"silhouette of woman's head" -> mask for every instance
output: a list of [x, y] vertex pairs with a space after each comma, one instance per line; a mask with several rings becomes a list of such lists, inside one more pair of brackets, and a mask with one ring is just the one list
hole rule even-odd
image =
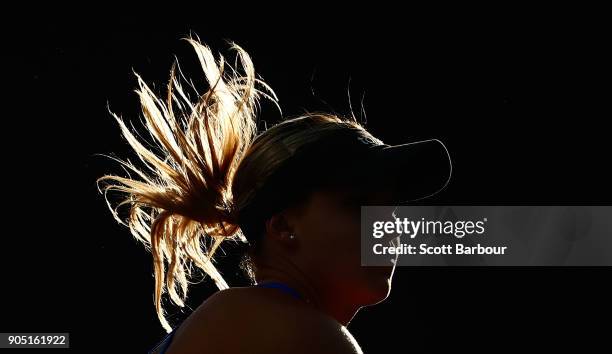
[[[128, 161], [119, 161], [134, 175], [126, 177], [107, 175], [97, 181], [104, 182], [103, 191], [119, 191], [127, 198], [110, 210], [116, 219], [130, 228], [133, 235], [151, 251], [154, 263], [156, 308], [162, 325], [169, 330], [161, 304], [162, 295], [167, 292], [173, 302], [183, 307], [194, 265], [208, 274], [221, 290], [228, 286], [214, 264], [213, 256], [223, 241], [232, 240], [248, 243], [247, 271], [255, 280], [295, 278], [315, 289], [320, 305], [328, 308], [374, 304], [384, 299], [389, 293], [393, 267], [362, 267], [360, 260], [360, 214], [362, 205], [390, 205], [431, 195], [444, 187], [450, 175], [450, 166], [446, 148], [437, 140], [393, 146], [387, 145], [373, 136], [353, 118], [321, 113], [311, 113], [283, 121], [267, 130], [257, 132], [257, 110], [261, 97], [277, 103], [276, 95], [255, 73], [250, 56], [236, 44], [232, 45], [240, 65], [231, 68], [222, 57], [217, 61], [210, 49], [195, 39], [188, 38], [197, 54], [209, 87], [192, 102], [177, 75], [177, 64], [172, 67], [167, 93], [159, 97], [138, 76], [138, 92], [148, 133], [154, 138], [155, 147], [148, 147], [114, 114], [124, 136], [142, 162], [141, 168]], [[118, 208], [125, 205], [130, 209], [126, 221], [120, 217]]]

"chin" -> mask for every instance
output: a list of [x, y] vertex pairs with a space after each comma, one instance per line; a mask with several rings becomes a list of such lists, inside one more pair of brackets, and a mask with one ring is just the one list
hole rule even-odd
[[[371, 277], [368, 282], [367, 287], [367, 305], [372, 305], [377, 304], [385, 300], [389, 296], [391, 289], [391, 279], [392, 274], [378, 274], [378, 276]], [[379, 271], [379, 273], [385, 273], [380, 271]]]

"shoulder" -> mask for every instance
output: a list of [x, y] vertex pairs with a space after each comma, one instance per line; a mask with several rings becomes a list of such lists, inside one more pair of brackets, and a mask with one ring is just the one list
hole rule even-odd
[[167, 354], [220, 352], [227, 353], [262, 353], [266, 352], [309, 353], [330, 353], [347, 354], [361, 353], [358, 345], [346, 328], [327, 315], [296, 302], [282, 294], [269, 289], [235, 288], [218, 292], [205, 301], [177, 330]]

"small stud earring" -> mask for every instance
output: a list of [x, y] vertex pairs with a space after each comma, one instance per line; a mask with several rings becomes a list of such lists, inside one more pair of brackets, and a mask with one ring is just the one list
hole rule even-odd
[[289, 235], [289, 239], [291, 240], [295, 239], [295, 235], [293, 233]]

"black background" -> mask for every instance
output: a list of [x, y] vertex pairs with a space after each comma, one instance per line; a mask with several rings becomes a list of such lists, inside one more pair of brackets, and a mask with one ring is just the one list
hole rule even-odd
[[[164, 335], [154, 313], [152, 268], [149, 253], [113, 220], [94, 182], [104, 173], [122, 173], [116, 164], [94, 154], [112, 154], [124, 158], [132, 156], [107, 108], [138, 125], [135, 71], [162, 93], [175, 54], [186, 72], [197, 82], [202, 79], [191, 47], [180, 39], [192, 32], [217, 51], [231, 57], [224, 39], [234, 40], [252, 55], [257, 71], [277, 92], [284, 115], [291, 116], [310, 109], [349, 113], [349, 90], [354, 112], [359, 115], [362, 99], [370, 131], [390, 145], [435, 137], [446, 143], [455, 164], [450, 185], [430, 201], [445, 204], [608, 205], [612, 200], [609, 136], [610, 103], [609, 37], [598, 9], [547, 8], [543, 9], [364, 9], [358, 13], [303, 7], [280, 9], [256, 15], [251, 9], [238, 7], [221, 10], [186, 9], [155, 16], [91, 10], [80, 15], [18, 14], [4, 22], [4, 72], [2, 132], [4, 223], [2, 242], [2, 312], [0, 319], [1, 332], [70, 332], [73, 352], [147, 351]], [[348, 327], [367, 353], [423, 351], [434, 349], [471, 350], [578, 348], [603, 343], [610, 326], [610, 268], [398, 268], [392, 294], [384, 304], [362, 310]], [[207, 281], [192, 288], [189, 304], [193, 309], [215, 290]], [[239, 286], [244, 281], [229, 257], [225, 271], [231, 285]], [[191, 310], [170, 309], [170, 321], [176, 326]], [[273, 123], [280, 115], [266, 104], [261, 118]]]

